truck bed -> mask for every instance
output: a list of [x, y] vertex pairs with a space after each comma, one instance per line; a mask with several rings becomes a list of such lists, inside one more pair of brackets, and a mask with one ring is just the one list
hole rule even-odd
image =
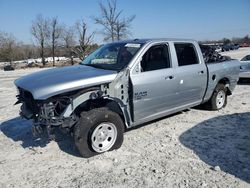
[[[215, 62], [211, 63], [207, 63], [208, 75], [208, 84], [207, 91], [205, 95], [204, 100], [205, 101], [209, 100], [217, 84], [218, 80], [225, 78], [225, 82], [227, 79], [229, 83], [229, 79], [230, 81], [229, 89], [232, 91], [235, 87], [237, 83], [239, 78], [240, 66], [240, 62], [237, 60], [228, 60], [230, 61]], [[222, 66], [223, 68], [223, 69], [221, 68]]]

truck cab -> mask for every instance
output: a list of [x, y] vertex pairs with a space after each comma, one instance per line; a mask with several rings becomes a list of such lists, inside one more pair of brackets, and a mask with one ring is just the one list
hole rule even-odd
[[165, 114], [172, 113], [179, 109], [186, 108], [190, 106], [199, 104], [202, 102], [206, 88], [207, 82], [207, 73], [206, 66], [203, 61], [201, 52], [195, 49], [199, 49], [196, 43], [189, 41], [175, 41], [177, 42], [169, 41], [163, 41], [159, 42], [150, 42], [131, 67], [131, 72], [130, 76], [134, 94], [133, 102], [134, 110], [134, 115], [135, 121], [143, 122], [152, 118], [159, 117]]

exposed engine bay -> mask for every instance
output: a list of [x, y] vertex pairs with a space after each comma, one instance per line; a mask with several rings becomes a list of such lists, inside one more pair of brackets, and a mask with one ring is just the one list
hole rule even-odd
[[52, 127], [56, 127], [61, 126], [65, 128], [69, 128], [73, 126], [77, 120], [77, 118], [74, 113], [70, 117], [66, 118], [65, 119], [62, 115], [67, 106], [70, 104], [73, 98], [73, 93], [70, 95], [65, 95], [53, 97], [43, 101], [44, 100], [34, 100], [34, 99], [31, 93], [21, 88], [18, 88], [19, 92], [19, 95], [17, 96], [18, 100], [16, 104], [21, 103], [22, 103], [21, 107], [20, 116], [26, 119], [33, 119], [34, 125], [33, 132], [35, 136], [36, 135], [41, 132], [42, 128], [42, 127], [46, 127], [49, 134], [50, 136], [50, 132], [52, 129]]

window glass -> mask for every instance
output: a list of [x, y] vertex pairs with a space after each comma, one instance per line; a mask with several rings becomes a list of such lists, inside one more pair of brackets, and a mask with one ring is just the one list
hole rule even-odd
[[242, 61], [250, 61], [250, 55], [249, 55], [245, 56], [245, 57], [240, 60]]
[[169, 50], [167, 45], [163, 44], [161, 45], [157, 45], [153, 46], [150, 48], [148, 50], [143, 56], [141, 63], [141, 66], [142, 72], [157, 70], [166, 68], [170, 68], [171, 65], [170, 64]]
[[179, 66], [184, 66], [188, 65], [199, 64], [199, 63], [196, 51], [194, 45], [190, 43], [176, 43], [175, 46], [176, 51], [177, 55], [178, 63]]
[[121, 71], [125, 66], [127, 66], [131, 60], [139, 50], [143, 44], [141, 43], [126, 43], [120, 42], [122, 43], [115, 43], [107, 44], [102, 46], [92, 53], [81, 62], [82, 65], [91, 66], [96, 68]]

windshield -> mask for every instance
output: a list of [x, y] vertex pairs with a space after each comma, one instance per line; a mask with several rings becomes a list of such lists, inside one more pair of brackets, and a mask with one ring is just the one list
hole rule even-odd
[[80, 64], [84, 65], [91, 66], [98, 68], [112, 70], [120, 71], [121, 70], [128, 64], [138, 51], [141, 48], [142, 44], [138, 43], [110, 43], [112, 44], [107, 44], [99, 48], [83, 60]]
[[250, 55], [249, 55], [245, 56], [245, 57], [240, 60], [242, 61], [250, 61]]

